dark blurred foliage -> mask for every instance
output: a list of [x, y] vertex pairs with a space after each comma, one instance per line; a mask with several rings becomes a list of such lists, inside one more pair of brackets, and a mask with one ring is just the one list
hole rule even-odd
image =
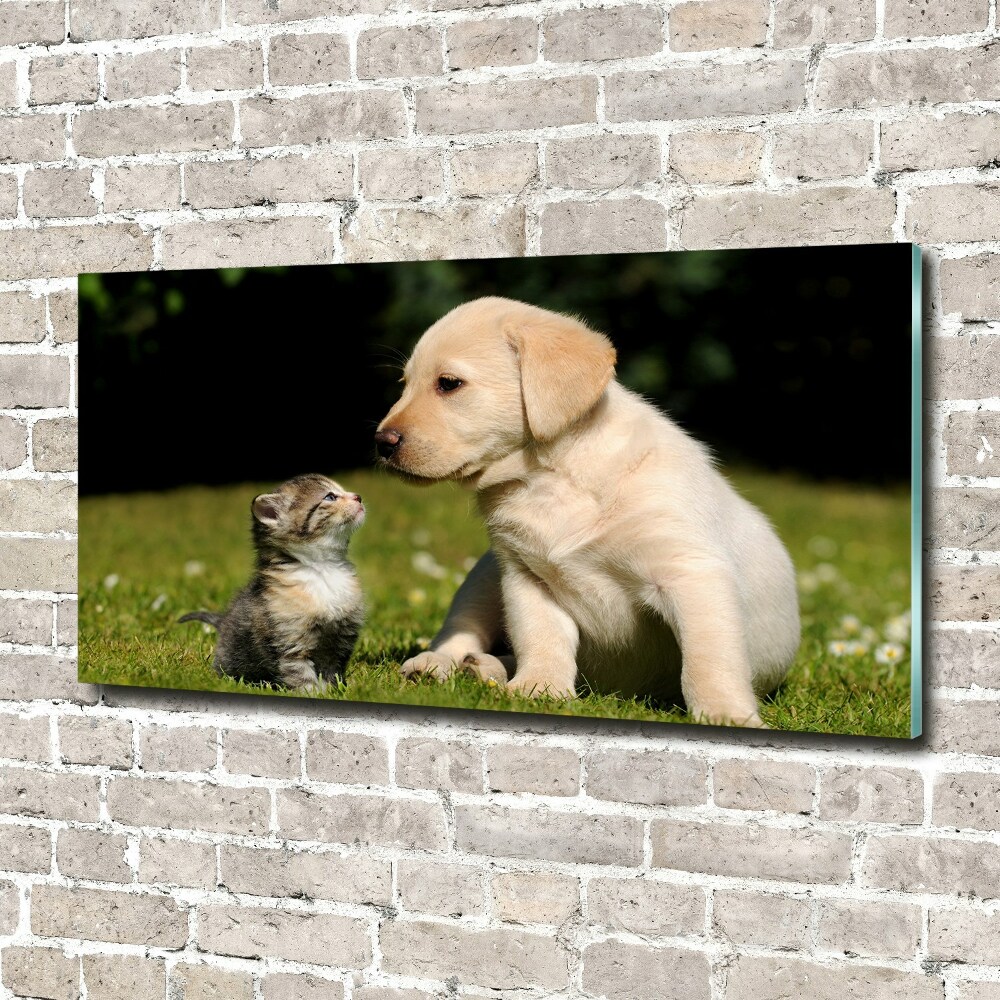
[[498, 294], [577, 315], [610, 336], [619, 351], [619, 379], [661, 405], [724, 458], [816, 476], [887, 483], [907, 480], [910, 472], [910, 249], [908, 245], [865, 246], [303, 267], [81, 276], [81, 490], [88, 493], [245, 480], [278, 480], [303, 471], [341, 469], [371, 463], [373, 429], [397, 396], [400, 363], [424, 329], [455, 305], [480, 295]]

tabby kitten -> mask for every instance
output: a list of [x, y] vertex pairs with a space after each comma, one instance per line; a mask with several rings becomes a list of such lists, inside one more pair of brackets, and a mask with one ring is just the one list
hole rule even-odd
[[250, 582], [237, 593], [224, 613], [197, 611], [180, 617], [179, 622], [201, 620], [219, 629], [213, 664], [218, 673], [253, 682], [268, 682], [290, 688], [310, 689], [341, 675], [357, 641], [364, 614], [363, 595], [353, 566], [346, 557], [351, 534], [364, 522], [365, 510], [360, 497], [320, 474], [306, 474], [287, 480], [270, 493], [257, 496], [252, 503], [252, 531], [256, 554], [256, 570]]

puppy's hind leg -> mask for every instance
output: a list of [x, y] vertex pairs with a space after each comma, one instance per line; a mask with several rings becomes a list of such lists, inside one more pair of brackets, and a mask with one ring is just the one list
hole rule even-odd
[[488, 654], [502, 636], [503, 618], [499, 566], [491, 549], [481, 557], [456, 592], [444, 624], [432, 641], [430, 649], [405, 661], [401, 669], [404, 676], [428, 675], [442, 680], [451, 675], [468, 655], [478, 656]]

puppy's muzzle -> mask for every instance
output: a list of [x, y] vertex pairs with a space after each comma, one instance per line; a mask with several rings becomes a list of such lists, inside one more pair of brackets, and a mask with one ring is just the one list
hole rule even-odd
[[403, 437], [401, 433], [394, 429], [389, 428], [376, 432], [375, 437], [376, 446], [379, 456], [385, 459], [391, 458], [398, 449], [402, 443]]

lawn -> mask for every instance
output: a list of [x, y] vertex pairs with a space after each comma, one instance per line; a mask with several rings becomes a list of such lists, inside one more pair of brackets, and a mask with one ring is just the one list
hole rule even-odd
[[[910, 732], [909, 589], [909, 498], [905, 493], [806, 482], [790, 477], [742, 471], [730, 474], [735, 485], [774, 521], [798, 568], [804, 640], [786, 683], [762, 707], [762, 717], [774, 729], [908, 737]], [[199, 624], [176, 625], [178, 615], [199, 608], [220, 609], [249, 576], [251, 561], [247, 522], [250, 499], [274, 484], [247, 484], [217, 488], [192, 487], [168, 492], [88, 497], [80, 501], [80, 680], [116, 684], [281, 694], [216, 675], [210, 666], [215, 633]], [[670, 722], [691, 721], [682, 708], [587, 694], [573, 701], [531, 700], [459, 675], [445, 683], [404, 681], [397, 672], [400, 661], [426, 645], [443, 618], [456, 587], [487, 542], [470, 494], [450, 485], [419, 489], [372, 471], [354, 471], [334, 477], [363, 496], [370, 514], [351, 546], [369, 605], [368, 619], [343, 683], [315, 697], [476, 709], [522, 711]]]

